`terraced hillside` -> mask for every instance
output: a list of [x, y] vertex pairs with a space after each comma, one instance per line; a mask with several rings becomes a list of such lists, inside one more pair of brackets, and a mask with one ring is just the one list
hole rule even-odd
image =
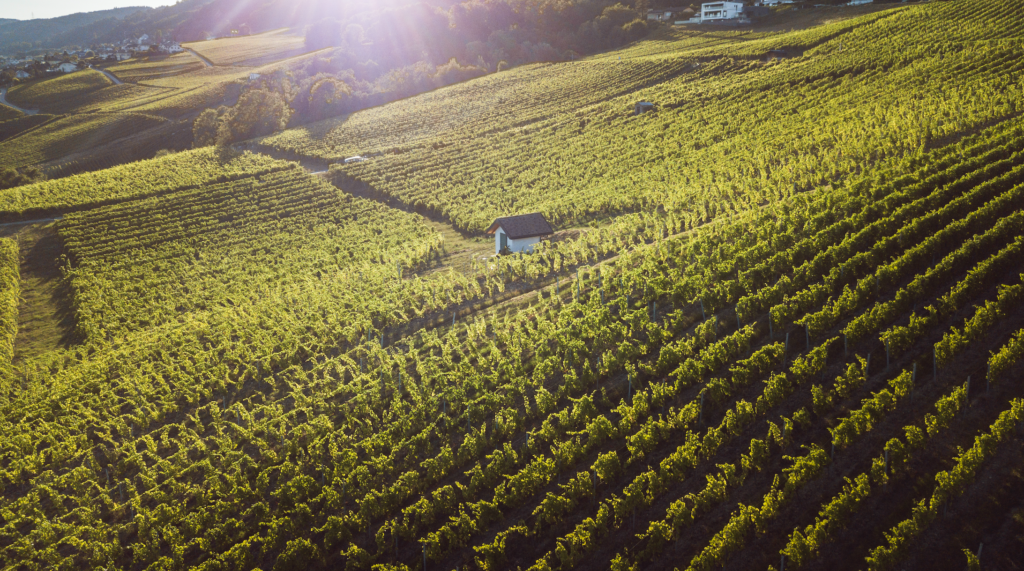
[[[641, 209], [655, 203], [705, 219], [807, 190], [858, 171], [877, 159], [935, 146], [949, 136], [1017, 113], [1021, 78], [1019, 42], [1001, 38], [1021, 33], [1001, 4], [961, 15], [956, 4], [947, 2], [906, 9], [883, 11], [794, 33], [723, 34], [719, 45], [704, 33], [682, 40], [674, 53], [661, 41], [656, 50], [628, 49], [622, 54], [511, 72], [418, 98], [274, 136], [263, 142], [274, 149], [332, 160], [356, 154], [369, 154], [374, 160], [336, 168], [342, 181], [363, 183], [381, 193], [446, 219], [465, 231], [481, 232], [500, 213], [538, 210], [559, 223], [572, 224], [594, 216]], [[653, 101], [656, 112], [634, 117], [634, 102]], [[394, 117], [386, 129], [366, 128], [383, 116]], [[767, 57], [776, 48], [794, 56], [780, 60]], [[937, 23], [951, 18], [958, 22], [955, 32]], [[990, 30], [992, 20], [1003, 24], [997, 32]], [[444, 103], [468, 99], [473, 104]]]
[[309, 51], [305, 46], [305, 40], [303, 36], [287, 28], [249, 36], [221, 38], [207, 41], [190, 43], [185, 46], [204, 57], [215, 65], [222, 66], [236, 65], [241, 66], [258, 66], [303, 54]]
[[21, 84], [10, 90], [8, 94], [8, 100], [18, 106], [33, 109], [43, 109], [51, 113], [62, 113], [74, 108], [77, 104], [76, 99], [84, 97], [113, 85], [111, 81], [99, 71], [88, 69], [77, 72], [52, 78], [45, 81]]
[[[1024, 131], [1019, 0], [1002, 4], [957, 0], [866, 11], [801, 31], [682, 29], [585, 61], [523, 67], [245, 144], [278, 157], [210, 148], [0, 192], [0, 214], [9, 219], [50, 215], [64, 255], [57, 258], [76, 330], [75, 344], [24, 357], [0, 383], [0, 558], [18, 568], [229, 569], [855, 569], [1016, 568], [1022, 549], [1024, 398]], [[490, 240], [480, 231], [494, 216], [542, 210], [563, 231], [532, 253], [481, 258], [453, 241]], [[310, 174], [285, 158], [334, 163], [329, 173]], [[636, 100], [652, 100], [656, 111], [633, 116]], [[339, 166], [338, 159], [358, 152], [371, 160]], [[453, 256], [473, 255], [456, 270]]]
[[[7, 96], [12, 104], [41, 111], [40, 115], [25, 117], [7, 107], [0, 107], [0, 120], [10, 114], [10, 121], [0, 121], [0, 161], [16, 168], [31, 165], [42, 167], [52, 179], [110, 167], [152, 157], [160, 150], [181, 151], [192, 147], [192, 122], [203, 109], [235, 104], [242, 84], [252, 71], [267, 72], [265, 68], [231, 66], [208, 68], [196, 56], [186, 53], [172, 56], [133, 59], [110, 66], [106, 70], [126, 83], [116, 85], [99, 71], [90, 69], [18, 85]], [[53, 119], [44, 125], [45, 118]]]

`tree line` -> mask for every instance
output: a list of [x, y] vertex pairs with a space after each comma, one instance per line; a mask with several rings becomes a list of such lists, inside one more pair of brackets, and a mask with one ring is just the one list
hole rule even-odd
[[645, 18], [646, 2], [639, 0], [631, 6], [609, 0], [559, 1], [475, 0], [444, 7], [425, 3], [358, 14], [345, 18], [323, 18], [306, 28], [306, 47], [311, 51], [321, 50], [313, 57], [300, 59], [243, 86], [236, 106], [205, 110], [194, 124], [195, 145], [226, 144], [382, 104], [527, 63], [572, 60], [580, 55], [616, 47], [645, 36], [650, 31]]

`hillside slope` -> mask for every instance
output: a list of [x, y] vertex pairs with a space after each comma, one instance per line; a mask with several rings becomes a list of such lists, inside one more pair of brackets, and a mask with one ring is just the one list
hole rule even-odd
[[[955, 0], [902, 6], [796, 31], [689, 28], [582, 61], [521, 67], [245, 144], [275, 157], [210, 148], [0, 192], [0, 216], [63, 215], [55, 225], [78, 344], [23, 358], [0, 383], [0, 556], [26, 568], [223, 569], [912, 569], [965, 567], [981, 549], [984, 568], [1012, 569], [1023, 545], [1019, 533], [1024, 386], [1024, 142], [1021, 0], [1000, 4]], [[529, 255], [473, 256], [455, 268], [452, 237], [491, 246], [482, 228], [495, 216], [541, 210], [563, 231]], [[283, 158], [332, 164], [331, 172], [311, 174]], [[654, 101], [655, 112], [633, 115], [637, 100]], [[348, 153], [369, 155], [366, 163], [337, 164]]]

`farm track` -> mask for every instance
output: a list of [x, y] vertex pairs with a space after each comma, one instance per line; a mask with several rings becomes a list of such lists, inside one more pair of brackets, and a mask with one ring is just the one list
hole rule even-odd
[[111, 73], [103, 69], [97, 68], [93, 68], [102, 73], [116, 85], [120, 85], [124, 83]]
[[63, 245], [56, 231], [54, 222], [61, 219], [55, 218], [0, 224], [0, 236], [15, 238], [18, 242], [20, 251], [20, 273], [23, 286], [18, 311], [18, 329], [14, 345], [14, 363], [20, 362], [53, 350], [70, 347], [77, 341], [74, 335], [74, 319], [70, 307], [71, 294], [61, 272], [59, 259], [63, 252]]
[[206, 67], [215, 67], [213, 63], [209, 60], [197, 52], [190, 48], [183, 48], [188, 52], [194, 56], [201, 60]]
[[54, 218], [47, 218], [5, 223], [0, 223], [0, 227], [6, 227], [35, 224], [51, 222], [58, 221], [62, 219], [62, 217], [56, 217]]
[[21, 108], [7, 101], [6, 96], [8, 89], [3, 87], [0, 91], [0, 103], [15, 110], [28, 115], [34, 115], [38, 113], [38, 110], [29, 110]]

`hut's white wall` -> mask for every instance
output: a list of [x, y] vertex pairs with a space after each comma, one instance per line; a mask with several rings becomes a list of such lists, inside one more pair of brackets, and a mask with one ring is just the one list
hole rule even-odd
[[[540, 236], [513, 240], [510, 238], [507, 239], [507, 245], [512, 252], [532, 252], [534, 245], [540, 241]], [[495, 232], [495, 248], [496, 254], [501, 253], [501, 244], [502, 236], [506, 235], [503, 228], [499, 227]]]

